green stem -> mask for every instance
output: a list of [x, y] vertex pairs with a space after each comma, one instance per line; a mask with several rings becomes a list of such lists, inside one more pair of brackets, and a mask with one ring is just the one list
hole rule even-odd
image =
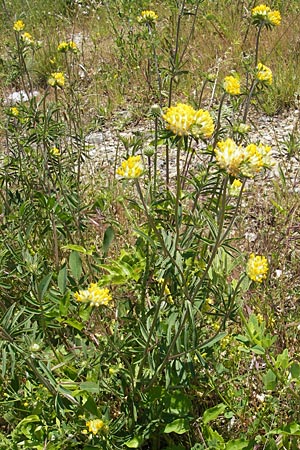
[[195, 300], [197, 294], [202, 284], [206, 277], [215, 257], [220, 246], [222, 242], [222, 232], [224, 224], [225, 219], [226, 201], [226, 197], [227, 199], [226, 193], [228, 181], [228, 175], [224, 179], [222, 189], [223, 193], [222, 195], [221, 208], [219, 214], [219, 219], [218, 230], [214, 246], [211, 255], [207, 264], [204, 272], [196, 286], [193, 293], [192, 297], [192, 301]]

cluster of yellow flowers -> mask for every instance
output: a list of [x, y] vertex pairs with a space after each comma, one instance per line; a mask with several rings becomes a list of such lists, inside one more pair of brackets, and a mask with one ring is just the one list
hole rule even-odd
[[107, 306], [112, 300], [112, 297], [109, 292], [109, 289], [105, 288], [101, 288], [95, 283], [91, 283], [87, 290], [80, 290], [74, 294], [74, 297], [77, 301], [85, 303], [90, 303], [90, 306], [94, 306], [98, 307], [103, 305]]
[[[31, 45], [32, 46], [35, 42], [31, 34], [27, 32], [23, 32], [20, 37], [22, 42], [26, 45], [29, 46]], [[25, 26], [25, 24], [22, 20], [18, 20], [14, 23], [13, 28], [17, 33], [19, 33], [24, 30]]]
[[158, 15], [153, 11], [151, 10], [146, 10], [142, 11], [140, 16], [137, 17], [138, 22], [141, 23], [145, 23], [152, 24], [158, 19]]
[[49, 78], [48, 80], [48, 84], [53, 87], [59, 86], [57, 87], [63, 87], [65, 83], [65, 78], [63, 73], [61, 72], [53, 72]]
[[32, 45], [34, 44], [34, 40], [31, 34], [27, 32], [24, 32], [21, 36], [21, 38], [24, 43], [24, 44], [28, 45]]
[[261, 283], [264, 279], [266, 279], [269, 268], [267, 259], [263, 256], [256, 255], [252, 253], [249, 258], [247, 265], [247, 269], [246, 267], [247, 274], [251, 280]]
[[9, 111], [12, 116], [14, 117], [18, 117], [20, 112], [18, 108], [16, 107], [11, 107]]
[[197, 111], [191, 106], [186, 104], [178, 103], [178, 104], [167, 109], [166, 113], [162, 116], [166, 123], [166, 129], [172, 131], [175, 135], [182, 136], [191, 135], [197, 138], [204, 138], [206, 139], [211, 137], [214, 131], [214, 126], [212, 118], [209, 112], [201, 109]]
[[103, 420], [99, 419], [95, 419], [86, 422], [86, 427], [87, 427], [89, 432], [94, 433], [92, 434], [97, 435], [99, 431], [106, 432], [108, 431], [108, 427], [104, 422]]
[[262, 145], [250, 144], [245, 147], [236, 144], [234, 140], [229, 138], [224, 141], [218, 142], [215, 152], [217, 162], [221, 168], [231, 175], [236, 177], [243, 176], [251, 178], [256, 174], [264, 167], [269, 167], [272, 163], [269, 154], [272, 147]]
[[78, 53], [78, 48], [75, 42], [71, 41], [65, 42], [67, 41], [64, 41], [60, 43], [57, 48], [57, 51], [61, 53], [65, 53], [69, 51], [75, 54]]
[[256, 68], [256, 78], [260, 81], [268, 85], [271, 85], [273, 81], [272, 72], [270, 68], [266, 66], [259, 62]]
[[231, 75], [225, 77], [223, 83], [223, 87], [226, 92], [231, 95], [239, 95], [241, 94], [240, 83], [239, 79], [236, 77]]
[[118, 175], [124, 178], [137, 178], [141, 176], [144, 170], [141, 162], [141, 158], [138, 154], [137, 156], [132, 156], [130, 157], [126, 160], [122, 162], [121, 167], [118, 168], [116, 172]]
[[281, 16], [279, 11], [277, 10], [270, 10], [272, 9], [264, 4], [262, 4], [257, 6], [252, 9], [252, 14], [253, 23], [258, 26], [262, 26], [265, 25], [270, 27], [280, 25], [281, 21]]
[[16, 32], [18, 32], [23, 31], [25, 27], [25, 23], [21, 20], [18, 20], [14, 23], [13, 28]]
[[59, 148], [58, 148], [54, 146], [54, 148], [53, 146], [50, 150], [50, 153], [54, 156], [60, 156], [61, 152], [60, 152]]

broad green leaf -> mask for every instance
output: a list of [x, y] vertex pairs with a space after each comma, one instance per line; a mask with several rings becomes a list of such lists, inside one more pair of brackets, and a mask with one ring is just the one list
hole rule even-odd
[[251, 351], [256, 354], [260, 354], [259, 355], [265, 354], [265, 350], [262, 346], [258, 345], [254, 345], [256, 346], [251, 347]]
[[289, 358], [288, 349], [284, 349], [284, 351], [280, 354], [277, 357], [275, 365], [277, 367], [286, 370], [289, 364]]
[[99, 412], [95, 401], [94, 400], [92, 396], [89, 396], [86, 402], [84, 403], [83, 408], [96, 417], [100, 416], [99, 415]]
[[93, 251], [92, 249], [90, 250], [85, 249], [83, 246], [72, 244], [68, 244], [68, 245], [61, 247], [64, 249], [70, 250], [87, 255], [92, 255]]
[[184, 434], [184, 433], [189, 431], [189, 424], [187, 419], [179, 418], [170, 423], [166, 425], [164, 429], [164, 433], [171, 433], [173, 432], [177, 434]]
[[64, 321], [65, 323], [74, 328], [80, 331], [84, 328], [84, 324], [81, 323], [75, 319], [68, 319]]
[[275, 389], [277, 384], [277, 380], [276, 376], [272, 370], [270, 368], [265, 375], [263, 377], [264, 388], [267, 390], [273, 390]]
[[297, 379], [300, 378], [300, 365], [298, 363], [294, 362], [293, 362], [290, 369], [290, 372], [293, 379]]
[[135, 437], [130, 440], [126, 442], [125, 441], [125, 445], [129, 448], [138, 448], [142, 445], [143, 441], [143, 438], [139, 436], [137, 437]]
[[294, 423], [288, 424], [280, 428], [274, 429], [267, 433], [268, 435], [272, 434], [276, 434], [294, 436], [300, 436], [300, 426], [298, 423], [292, 422]]
[[50, 273], [43, 277], [43, 278], [38, 285], [37, 289], [38, 291], [38, 295], [40, 300], [44, 300], [43, 299], [46, 293], [53, 275], [54, 274]]
[[108, 252], [110, 246], [113, 240], [115, 235], [114, 230], [112, 226], [109, 226], [105, 231], [103, 239], [103, 243], [102, 248], [104, 256], [106, 256]]
[[198, 348], [203, 349], [211, 347], [222, 339], [227, 335], [227, 332], [221, 332], [216, 335], [216, 336], [209, 340], [200, 347]]
[[80, 383], [80, 389], [90, 393], [99, 393], [99, 384], [95, 382], [89, 381], [85, 382]]
[[76, 280], [79, 280], [80, 277], [82, 272], [82, 262], [79, 254], [77, 251], [73, 251], [70, 253], [69, 260], [69, 264], [71, 271], [72, 274]]
[[220, 404], [206, 410], [203, 415], [203, 423], [206, 424], [213, 420], [215, 420], [219, 415], [223, 414], [226, 408], [226, 406], [224, 403], [220, 403]]
[[249, 441], [248, 440], [240, 439], [236, 439], [227, 442], [225, 448], [225, 450], [240, 450], [248, 447], [249, 443]]
[[67, 277], [67, 269], [66, 265], [59, 271], [57, 280], [58, 284], [58, 287], [62, 295], [64, 295], [66, 289]]

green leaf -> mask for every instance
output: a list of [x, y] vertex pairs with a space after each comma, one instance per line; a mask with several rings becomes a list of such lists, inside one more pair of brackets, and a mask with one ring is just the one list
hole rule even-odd
[[68, 319], [64, 321], [65, 323], [74, 328], [80, 331], [84, 328], [84, 324], [81, 323], [75, 319]]
[[288, 424], [280, 428], [274, 429], [267, 433], [267, 435], [274, 434], [284, 435], [295, 436], [300, 436], [300, 425], [297, 423], [293, 422], [293, 423]]
[[184, 434], [184, 433], [189, 431], [189, 424], [187, 419], [179, 418], [170, 423], [166, 425], [164, 429], [164, 433], [171, 433], [173, 432], [177, 434]]
[[63, 249], [70, 250], [87, 255], [92, 255], [93, 251], [92, 249], [90, 250], [85, 249], [83, 246], [73, 244], [69, 244], [67, 245], [62, 247]]
[[80, 383], [80, 389], [90, 393], [99, 393], [99, 384], [95, 382], [89, 381], [85, 382]]
[[300, 365], [298, 363], [294, 362], [293, 362], [290, 369], [290, 372], [293, 379], [297, 379], [300, 378]]
[[284, 351], [280, 354], [277, 357], [276, 361], [275, 366], [284, 370], [287, 369], [287, 368], [289, 364], [289, 358], [288, 349], [284, 349]]
[[225, 448], [225, 450], [240, 450], [248, 447], [249, 443], [249, 441], [248, 440], [240, 439], [236, 439], [227, 442]]
[[76, 280], [79, 280], [80, 277], [82, 272], [82, 263], [81, 258], [78, 252], [77, 251], [73, 251], [70, 253], [69, 260], [69, 264], [71, 271], [72, 274]]
[[263, 377], [264, 388], [267, 390], [274, 390], [276, 387], [277, 383], [277, 379], [275, 374], [270, 368], [265, 375]]
[[220, 333], [215, 336], [215, 337], [210, 340], [209, 340], [204, 344], [199, 348], [202, 349], [203, 349], [211, 347], [222, 339], [227, 335], [227, 332], [220, 332]]
[[143, 441], [143, 438], [139, 436], [137, 436], [126, 442], [125, 441], [125, 445], [129, 448], [138, 448], [142, 445]]
[[43, 277], [43, 278], [40, 282], [37, 287], [38, 295], [40, 300], [44, 300], [43, 299], [46, 293], [53, 275], [54, 274], [50, 273]]
[[265, 354], [265, 350], [262, 346], [258, 345], [254, 345], [256, 346], [251, 347], [251, 351], [256, 354], [260, 354], [259, 355]]
[[86, 410], [90, 413], [96, 417], [100, 416], [99, 415], [99, 412], [96, 404], [92, 396], [89, 396], [87, 400], [84, 404], [83, 406], [85, 410]]
[[58, 287], [62, 295], [64, 295], [66, 289], [67, 277], [67, 269], [66, 265], [59, 271], [57, 280], [58, 284]]
[[224, 403], [220, 403], [220, 404], [206, 410], [203, 415], [203, 422], [205, 425], [211, 421], [216, 419], [219, 415], [223, 414], [226, 408], [226, 406]]
[[106, 256], [108, 253], [109, 248], [114, 238], [115, 234], [112, 226], [109, 226], [105, 231], [103, 239], [103, 243], [102, 248], [104, 256]]

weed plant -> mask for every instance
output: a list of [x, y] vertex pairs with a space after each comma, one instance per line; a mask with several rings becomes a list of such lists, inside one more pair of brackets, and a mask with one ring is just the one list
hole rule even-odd
[[[294, 100], [283, 86], [292, 78], [293, 66], [274, 69], [266, 65], [271, 54], [284, 55], [284, 35], [275, 34], [297, 10], [297, 2], [274, 2], [269, 6], [251, 1], [236, 2], [199, 0], [166, 1], [152, 9], [146, 1], [87, 1], [57, 2], [54, 9], [36, 0], [25, 13], [20, 2], [2, 2], [8, 18], [2, 24], [7, 33], [6, 57], [2, 57], [3, 101], [1, 136], [1, 215], [0, 280], [1, 294], [0, 449], [117, 449], [126, 448], [161, 449], [298, 449], [300, 384], [298, 295], [299, 291], [298, 194], [283, 164], [273, 182], [266, 177], [274, 163], [270, 146], [250, 139], [249, 113], [262, 106], [271, 113]], [[120, 137], [111, 166], [95, 166], [86, 135], [103, 128], [117, 106], [134, 110], [129, 120], [143, 120], [145, 126], [132, 137]], [[54, 15], [60, 19], [59, 27], [49, 19], [49, 34], [41, 33], [36, 23]], [[282, 85], [276, 85], [276, 70], [281, 71]], [[256, 226], [255, 239], [244, 238]], [[124, 119], [118, 128], [130, 127]], [[100, 34], [107, 25], [111, 34]], [[97, 53], [103, 38], [103, 51]]]

